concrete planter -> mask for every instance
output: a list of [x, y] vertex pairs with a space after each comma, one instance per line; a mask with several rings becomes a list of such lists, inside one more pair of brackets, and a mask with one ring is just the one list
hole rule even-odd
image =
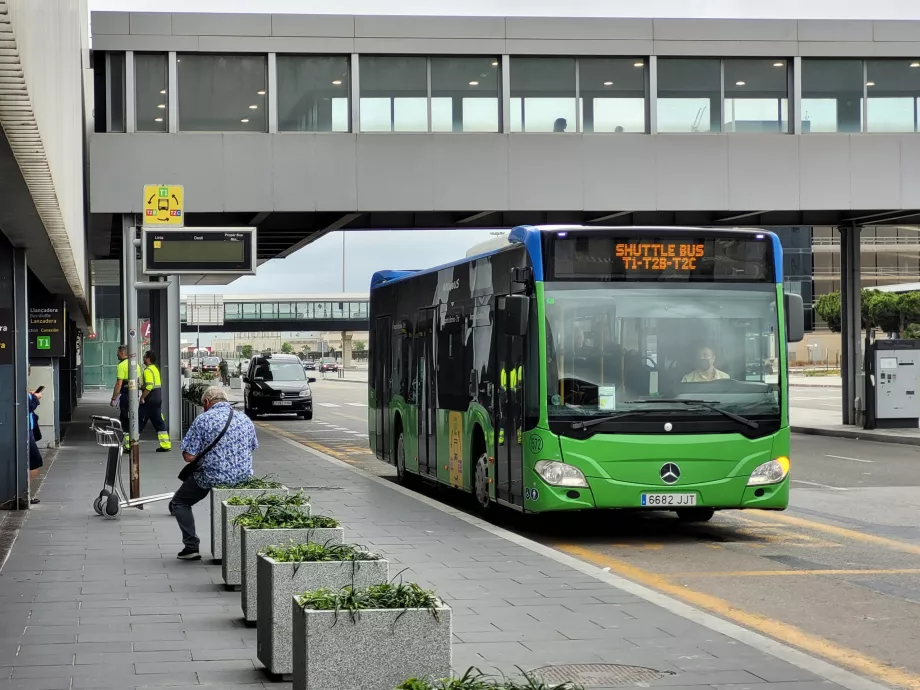
[[293, 690], [390, 690], [408, 678], [415, 677], [432, 680], [450, 676], [452, 659], [451, 646], [451, 609], [441, 603], [436, 619], [429, 611], [420, 609], [362, 610], [354, 623], [349, 612], [302, 610], [292, 596], [293, 638]]
[[384, 560], [369, 561], [313, 562], [296, 563], [278, 562], [266, 556], [260, 555], [257, 562], [257, 600], [259, 613], [257, 623], [257, 654], [259, 659], [271, 673], [282, 675], [293, 673], [292, 650], [292, 636], [293, 622], [290, 602], [293, 595], [304, 591], [322, 588], [339, 589], [347, 585], [362, 588], [387, 582], [389, 578], [388, 562]]
[[332, 528], [300, 529], [253, 529], [245, 528], [241, 529], [242, 573], [241, 603], [245, 622], [256, 622], [258, 606], [257, 595], [258, 588], [257, 577], [257, 560], [259, 552], [272, 545], [286, 546], [292, 543], [319, 543], [344, 544], [344, 528]]
[[226, 489], [211, 489], [210, 496], [211, 524], [211, 551], [214, 561], [220, 561], [223, 557], [223, 527], [224, 523], [222, 519], [221, 504], [234, 496], [255, 497], [264, 494], [279, 495], [288, 494], [288, 488], [272, 489], [241, 489], [230, 488]]
[[[224, 557], [222, 561], [222, 575], [226, 585], [237, 586], [242, 584], [243, 561], [241, 543], [241, 528], [232, 523], [235, 518], [247, 512], [251, 508], [247, 506], [233, 506], [224, 501], [221, 505], [222, 522], [224, 527], [223, 538], [223, 549]], [[308, 505], [296, 506], [298, 510], [306, 515], [310, 515], [310, 506]]]
[[230, 377], [229, 386], [232, 389], [236, 389], [238, 390], [242, 388], [242, 382], [241, 378], [237, 377]]

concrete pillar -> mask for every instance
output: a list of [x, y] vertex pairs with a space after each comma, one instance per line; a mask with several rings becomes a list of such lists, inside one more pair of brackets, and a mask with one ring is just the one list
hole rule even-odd
[[352, 344], [353, 334], [342, 332], [342, 355], [343, 369], [348, 369], [352, 367]]
[[163, 408], [167, 411], [167, 420], [171, 441], [180, 441], [182, 436], [181, 419], [181, 402], [182, 386], [180, 353], [181, 349], [181, 303], [179, 277], [175, 276], [170, 286], [166, 289], [165, 294], [166, 327], [165, 332], [166, 348], [165, 357], [161, 356], [167, 367], [168, 374], [164, 379], [164, 388], [168, 388], [168, 403]]
[[27, 264], [24, 250], [16, 249], [9, 243], [4, 235], [0, 232], [0, 509], [25, 509], [29, 507], [28, 428], [27, 372], [28, 360]]
[[863, 383], [861, 329], [862, 325], [861, 308], [860, 226], [838, 227], [841, 237], [841, 337], [842, 351], [841, 356], [842, 394], [842, 423], [846, 425], [855, 425], [859, 423], [863, 406]]

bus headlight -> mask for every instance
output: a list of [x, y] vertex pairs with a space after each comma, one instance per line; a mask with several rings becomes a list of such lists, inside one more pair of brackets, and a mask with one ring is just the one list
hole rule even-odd
[[775, 484], [784, 480], [789, 472], [790, 462], [787, 457], [782, 456], [760, 465], [753, 471], [747, 483], [748, 486], [755, 486]]
[[554, 486], [587, 488], [588, 484], [582, 472], [578, 469], [572, 466], [556, 461], [541, 460], [535, 463], [534, 469], [546, 483]]

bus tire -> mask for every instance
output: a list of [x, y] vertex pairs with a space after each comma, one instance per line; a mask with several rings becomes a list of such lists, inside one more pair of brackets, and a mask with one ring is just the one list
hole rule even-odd
[[473, 471], [473, 495], [478, 509], [483, 513], [487, 512], [493, 507], [493, 503], [489, 494], [489, 483], [488, 474], [489, 462], [488, 453], [484, 451], [476, 459]]
[[397, 479], [399, 483], [404, 486], [409, 486], [409, 476], [406, 469], [405, 462], [405, 439], [404, 434], [400, 431], [396, 445], [396, 463]]
[[689, 509], [676, 510], [679, 521], [686, 523], [702, 523], [710, 521], [714, 515], [715, 510], [711, 508], [687, 508]]

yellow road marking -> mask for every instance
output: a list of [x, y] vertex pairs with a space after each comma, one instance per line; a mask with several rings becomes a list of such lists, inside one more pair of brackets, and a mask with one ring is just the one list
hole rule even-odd
[[834, 569], [792, 570], [764, 570], [701, 572], [691, 571], [675, 573], [670, 573], [671, 577], [751, 577], [831, 575], [886, 575], [909, 574], [920, 574], [920, 569], [914, 568], [907, 568], [903, 569]]
[[264, 427], [279, 435], [294, 441], [300, 444], [314, 449], [349, 464], [357, 465], [358, 463], [336, 449], [331, 448], [322, 444], [304, 439], [268, 423], [260, 422], [259, 424]]
[[[799, 527], [823, 532], [847, 539], [873, 544], [895, 550], [920, 556], [920, 545], [913, 544], [897, 540], [861, 532], [779, 513], [771, 513], [767, 519], [790, 525], [794, 525]], [[765, 521], [760, 524], [770, 524]]]
[[628, 579], [671, 596], [721, 617], [795, 647], [891, 685], [914, 690], [920, 690], [920, 676], [903, 669], [894, 667], [867, 655], [835, 644], [830, 641], [802, 630], [794, 626], [741, 609], [720, 598], [690, 589], [672, 582], [668, 578], [574, 544], [554, 544], [555, 548], [578, 558], [610, 570]]

